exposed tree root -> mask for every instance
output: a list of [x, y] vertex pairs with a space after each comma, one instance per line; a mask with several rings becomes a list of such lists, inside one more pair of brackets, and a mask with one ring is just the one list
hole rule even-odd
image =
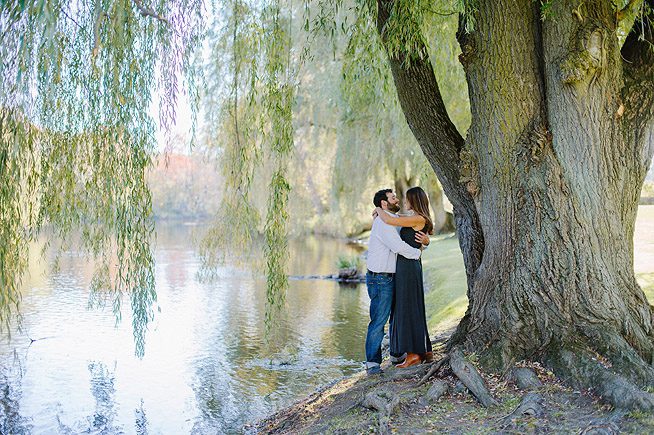
[[617, 408], [628, 409], [636, 409], [646, 411], [654, 411], [654, 395], [641, 390], [634, 382], [613, 372], [607, 367], [594, 355], [585, 349], [559, 346], [554, 346], [546, 357], [546, 364], [551, 367], [556, 375], [566, 382], [578, 388], [583, 388], [592, 390], [604, 400]]
[[428, 369], [428, 365], [417, 365], [412, 367], [401, 369], [396, 370], [392, 372], [389, 376], [391, 380], [399, 380], [412, 378], [418, 376], [424, 377], [424, 372]]
[[517, 387], [523, 390], [532, 390], [540, 388], [543, 385], [534, 371], [528, 368], [522, 367], [518, 367], [510, 370], [508, 374], [508, 379], [515, 383]]
[[582, 429], [579, 435], [602, 434], [616, 434], [621, 432], [618, 423], [624, 417], [625, 413], [624, 411], [614, 411], [611, 415], [591, 421], [586, 427]]
[[534, 393], [528, 393], [523, 396], [520, 404], [508, 415], [501, 419], [504, 423], [509, 424], [515, 419], [526, 415], [529, 416], [540, 417], [543, 413], [543, 398], [540, 394]]
[[446, 381], [440, 380], [436, 380], [432, 385], [423, 399], [423, 403], [429, 403], [436, 402], [444, 395], [449, 391], [449, 385]]
[[449, 356], [446, 356], [440, 360], [433, 363], [432, 363], [431, 367], [425, 376], [419, 381], [418, 386], [424, 385], [429, 379], [429, 378], [437, 373], [439, 369], [440, 369], [446, 365], [449, 361]]
[[450, 366], [453, 372], [484, 407], [496, 406], [498, 403], [491, 395], [483, 379], [473, 365], [466, 361], [461, 351], [457, 347], [449, 353], [450, 361]]
[[[475, 367], [465, 360], [464, 356], [459, 348], [454, 348], [449, 354], [440, 360], [433, 363], [430, 369], [420, 381], [417, 386], [423, 385], [434, 375], [440, 370], [449, 366], [452, 372], [483, 406], [488, 407], [498, 405], [497, 401], [492, 397], [483, 379]], [[444, 395], [447, 389], [438, 396]]]
[[381, 389], [366, 394], [363, 404], [364, 407], [375, 410], [384, 415], [389, 416], [392, 414], [399, 404], [399, 397], [392, 392]]
[[398, 406], [400, 401], [399, 396], [392, 392], [381, 389], [366, 394], [365, 398], [362, 404], [364, 407], [378, 411], [379, 421], [378, 420], [379, 426], [378, 433], [388, 433], [388, 424], [391, 416]]
[[[594, 342], [602, 352], [602, 356], [582, 346], [567, 346], [560, 344], [552, 344], [545, 356], [544, 361], [560, 379], [576, 388], [591, 390], [604, 401], [619, 409], [650, 411], [654, 411], [654, 395], [640, 388], [651, 386], [654, 382], [654, 371], [624, 339], [616, 334], [617, 338], [607, 337], [604, 332], [601, 338], [597, 336]], [[475, 367], [466, 361], [460, 349], [456, 346], [443, 358], [432, 364], [429, 370], [416, 385], [422, 386], [441, 371], [449, 369], [485, 408], [499, 404], [491, 395], [483, 379]], [[509, 370], [509, 376], [521, 390], [537, 390], [542, 384], [532, 369], [518, 369]], [[519, 407], [508, 418], [524, 411], [536, 413], [537, 404], [533, 401], [538, 396], [526, 395]]]
[[642, 388], [654, 386], [654, 368], [618, 333], [601, 329], [597, 329], [586, 333], [590, 341], [594, 344], [598, 351], [608, 359], [614, 371], [619, 373], [635, 384]]
[[[604, 401], [618, 409], [631, 410], [654, 411], [654, 394], [642, 389], [654, 386], [654, 369], [620, 334], [611, 334], [611, 331], [598, 329], [590, 333], [586, 332], [589, 342], [571, 344], [551, 343], [542, 360], [563, 381], [576, 388], [590, 390]], [[438, 373], [449, 369], [484, 407], [497, 406], [497, 401], [492, 397], [486, 384], [476, 368], [465, 359], [459, 347], [454, 347], [448, 355], [433, 364], [416, 386], [422, 386]], [[509, 377], [521, 390], [537, 390], [543, 385], [534, 372], [527, 368], [514, 368], [509, 371]], [[519, 407], [506, 418], [525, 412], [537, 415], [538, 403], [533, 401], [539, 396], [527, 395]], [[592, 343], [592, 347], [587, 344]]]

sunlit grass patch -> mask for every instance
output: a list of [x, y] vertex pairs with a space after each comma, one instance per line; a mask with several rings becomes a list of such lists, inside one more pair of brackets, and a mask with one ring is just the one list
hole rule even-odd
[[654, 301], [654, 273], [643, 273], [641, 274], [637, 274], [637, 280], [639, 284], [645, 293], [647, 297], [650, 302]]
[[467, 301], [466, 292], [467, 284], [463, 258], [456, 238], [450, 235], [434, 237], [429, 247], [423, 254], [423, 263], [426, 291], [425, 301], [427, 313], [428, 326], [431, 331], [442, 330], [454, 326], [463, 315], [467, 307]]

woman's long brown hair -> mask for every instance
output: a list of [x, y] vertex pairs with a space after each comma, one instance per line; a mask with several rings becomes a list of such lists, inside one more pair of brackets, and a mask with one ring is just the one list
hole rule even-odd
[[425, 230], [429, 235], [433, 234], [433, 223], [430, 216], [429, 205], [429, 200], [425, 192], [422, 188], [417, 186], [407, 190], [406, 197], [409, 204], [414, 211], [425, 219]]

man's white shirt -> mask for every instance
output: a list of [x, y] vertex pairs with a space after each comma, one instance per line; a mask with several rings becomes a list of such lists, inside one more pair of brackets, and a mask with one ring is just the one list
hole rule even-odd
[[[410, 246], [402, 240], [399, 234], [400, 228], [389, 225], [383, 222], [379, 217], [375, 217], [370, 235], [367, 259], [367, 267], [369, 271], [380, 273], [395, 273], [397, 254], [401, 255], [409, 259], [418, 259], [421, 255], [421, 250]], [[388, 214], [392, 216], [397, 216], [390, 213]]]

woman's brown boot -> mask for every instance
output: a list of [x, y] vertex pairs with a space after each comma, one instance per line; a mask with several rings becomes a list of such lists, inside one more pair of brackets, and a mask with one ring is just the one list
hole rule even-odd
[[427, 364], [435, 362], [434, 361], [434, 352], [427, 352], [425, 353], [421, 353], [420, 356], [420, 361], [421, 361]]
[[431, 363], [434, 361], [433, 352], [427, 352], [423, 354], [420, 354], [421, 360], [426, 363]]
[[405, 368], [413, 366], [421, 363], [421, 358], [419, 354], [413, 353], [407, 353], [407, 356], [404, 363], [398, 365], [395, 367], [401, 368]]

